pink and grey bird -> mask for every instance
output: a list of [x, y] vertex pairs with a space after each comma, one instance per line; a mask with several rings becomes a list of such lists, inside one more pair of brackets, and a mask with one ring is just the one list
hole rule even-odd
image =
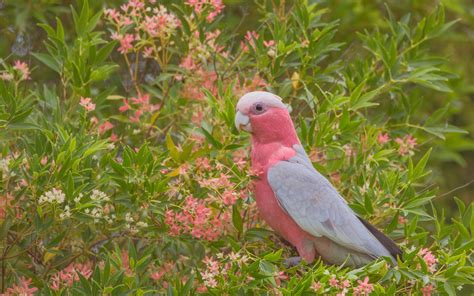
[[255, 185], [256, 202], [261, 216], [273, 229], [296, 248], [301, 258], [310, 264], [318, 255], [327, 263], [340, 265], [344, 264], [356, 267], [361, 266], [381, 256], [391, 257], [396, 265], [396, 258], [401, 255], [401, 251], [394, 242], [366, 221], [357, 216], [329, 181], [314, 168], [299, 140], [287, 109], [278, 96], [267, 92], [257, 91], [246, 94], [239, 99], [235, 121], [236, 127], [250, 132], [252, 148], [251, 155], [252, 169], [259, 173]]

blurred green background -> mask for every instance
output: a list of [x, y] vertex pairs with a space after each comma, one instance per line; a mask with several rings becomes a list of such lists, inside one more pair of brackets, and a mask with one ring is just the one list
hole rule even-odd
[[[352, 57], [361, 54], [360, 43], [356, 31], [372, 30], [376, 28], [385, 29], [386, 24], [383, 19], [391, 17], [398, 19], [407, 14], [414, 20], [418, 20], [432, 11], [439, 2], [446, 7], [447, 21], [458, 20], [452, 29], [430, 42], [430, 51], [447, 60], [443, 69], [454, 74], [449, 84], [453, 91], [449, 93], [433, 92], [424, 92], [422, 118], [429, 118], [431, 112], [449, 103], [449, 123], [466, 130], [469, 134], [450, 134], [445, 141], [435, 139], [426, 141], [419, 146], [420, 151], [433, 147], [433, 151], [430, 164], [433, 172], [431, 183], [440, 187], [437, 205], [447, 207], [454, 207], [454, 203], [444, 202], [456, 195], [467, 202], [472, 202], [472, 193], [474, 189], [474, 14], [474, 1], [466, 0], [400, 0], [385, 1], [377, 0], [320, 0], [311, 2], [329, 10], [325, 17], [332, 20], [339, 19], [340, 23], [336, 39], [345, 43], [344, 56], [350, 61]], [[71, 28], [70, 5], [79, 6], [81, 1], [34, 0], [0, 0], [0, 58], [12, 60], [21, 59], [34, 66], [32, 82], [45, 83], [52, 81], [54, 76], [32, 57], [31, 52], [44, 51], [43, 42], [45, 36], [43, 30], [36, 25], [41, 22], [54, 23], [56, 18], [60, 18], [66, 29]], [[242, 36], [248, 30], [257, 30], [263, 15], [258, 6], [272, 3], [264, 0], [250, 1], [230, 0], [224, 1], [226, 5], [223, 22], [228, 26], [235, 27], [236, 36]], [[108, 6], [118, 6], [122, 1], [95, 0], [91, 4], [97, 9]], [[287, 7], [291, 7], [291, 1], [286, 1]], [[173, 1], [160, 1], [170, 3]]]

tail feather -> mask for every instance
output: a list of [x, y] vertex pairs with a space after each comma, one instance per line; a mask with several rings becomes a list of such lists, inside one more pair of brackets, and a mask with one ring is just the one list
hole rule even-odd
[[401, 260], [403, 253], [401, 249], [396, 245], [396, 243], [368, 222], [362, 218], [358, 217], [359, 219], [364, 225], [377, 239], [389, 252], [393, 258], [400, 258]]

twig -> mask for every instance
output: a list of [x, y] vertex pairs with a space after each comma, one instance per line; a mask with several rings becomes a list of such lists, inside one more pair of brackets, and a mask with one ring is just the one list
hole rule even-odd
[[452, 193], [453, 193], [453, 192], [466, 187], [474, 183], [474, 179], [472, 180], [467, 183], [457, 187], [439, 196], [436, 197], [443, 197]]

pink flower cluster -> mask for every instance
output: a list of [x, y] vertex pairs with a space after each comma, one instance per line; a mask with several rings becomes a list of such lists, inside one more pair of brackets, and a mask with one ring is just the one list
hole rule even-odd
[[[395, 140], [399, 147], [398, 150], [399, 155], [404, 155], [411, 154], [413, 149], [417, 146], [416, 139], [411, 135], [406, 135], [402, 138], [398, 137]], [[377, 142], [381, 145], [388, 143], [391, 139], [388, 133], [384, 133], [380, 132], [377, 137]]]
[[80, 100], [80, 105], [88, 112], [95, 110], [96, 105], [93, 103], [92, 102], [91, 98], [87, 98], [81, 97]]
[[99, 134], [101, 135], [112, 129], [115, 126], [107, 120], [105, 122], [101, 124], [98, 128]]
[[[157, 7], [147, 7], [143, 0], [131, 0], [121, 6], [120, 10], [114, 9], [105, 9], [104, 14], [107, 19], [115, 26], [116, 31], [112, 33], [111, 38], [118, 41], [121, 44], [118, 50], [121, 54], [125, 54], [133, 50], [136, 45], [139, 50], [143, 47], [137, 44], [142, 41], [153, 44], [156, 41], [161, 41], [169, 39], [176, 31], [181, 24], [179, 20], [174, 13], [168, 11], [165, 7], [161, 5]], [[147, 55], [150, 57], [155, 47], [147, 47]], [[157, 1], [150, 1], [150, 4], [155, 4]]]
[[261, 77], [258, 73], [255, 73], [253, 77], [246, 78], [242, 79], [239, 77], [236, 84], [234, 89], [234, 93], [238, 96], [242, 95], [248, 92], [258, 90], [264, 89], [269, 85], [266, 80]]
[[396, 138], [395, 141], [399, 146], [398, 153], [403, 156], [404, 155], [411, 154], [417, 143], [416, 142], [416, 138], [415, 138], [411, 135], [407, 135], [402, 138]]
[[127, 34], [129, 33], [123, 34], [119, 34], [115, 32], [111, 34], [111, 39], [116, 40], [120, 43], [120, 48], [119, 46], [118, 50], [121, 54], [125, 54], [129, 52], [133, 49], [133, 41], [138, 40], [140, 39], [135, 37], [139, 35], [134, 36], [133, 34]]
[[431, 294], [434, 289], [434, 288], [432, 284], [427, 284], [429, 285], [424, 286], [421, 290], [423, 296], [431, 296]]
[[212, 288], [218, 287], [217, 286], [217, 278], [221, 276], [227, 276], [228, 271], [231, 267], [231, 263], [229, 262], [228, 262], [224, 264], [221, 262], [216, 260], [211, 257], [206, 256], [204, 260], [202, 261], [205, 263], [206, 267], [205, 271], [201, 273], [202, 278], [205, 286]]
[[199, 179], [198, 182], [201, 187], [209, 188], [213, 189], [224, 188], [229, 188], [234, 186], [234, 183], [230, 181], [230, 177], [227, 175], [223, 173], [221, 173], [219, 177], [206, 179]]
[[20, 80], [29, 80], [30, 78], [30, 71], [28, 65], [24, 62], [17, 60], [14, 65], [14, 66], [12, 67], [20, 73]]
[[121, 258], [122, 266], [125, 271], [125, 274], [128, 276], [132, 276], [133, 274], [133, 272], [130, 265], [130, 261], [128, 253], [126, 250], [122, 250], [121, 254]]
[[380, 132], [377, 137], [377, 139], [378, 143], [382, 145], [390, 141], [390, 137], [387, 132], [386, 134], [385, 132], [385, 134], [381, 132]]
[[208, 70], [200, 66], [194, 73], [192, 77], [188, 77], [191, 79], [187, 79], [183, 87], [182, 94], [185, 98], [195, 99], [196, 100], [204, 100], [204, 94], [200, 89], [204, 88], [210, 91], [213, 95], [217, 95], [217, 72]]
[[6, 290], [5, 294], [1, 295], [10, 296], [19, 295], [26, 296], [30, 296], [34, 295], [38, 288], [34, 287], [30, 287], [32, 280], [31, 278], [27, 279], [23, 277], [19, 277], [19, 283], [7, 289]]
[[149, 113], [157, 111], [161, 108], [161, 104], [150, 104], [150, 94], [144, 94], [142, 95], [138, 95], [137, 97], [133, 97], [129, 99], [124, 99], [123, 104], [119, 109], [120, 112], [123, 113], [129, 110], [133, 111], [133, 115], [129, 116], [129, 120], [132, 122], [139, 122], [141, 116], [145, 113]]
[[369, 278], [367, 277], [365, 277], [364, 281], [358, 280], [358, 286], [354, 288], [354, 295], [369, 295], [374, 290], [373, 286], [374, 285], [369, 283]]
[[209, 66], [213, 58], [213, 54], [217, 54], [223, 57], [227, 56], [229, 52], [224, 52], [224, 46], [219, 44], [218, 39], [221, 33], [219, 29], [214, 31], [205, 32], [205, 41], [201, 40], [199, 31], [194, 31], [189, 40], [189, 51], [181, 60], [180, 67], [182, 70], [182, 74], [175, 75], [175, 79], [178, 81], [184, 81], [182, 92], [183, 97], [196, 100], [200, 100], [204, 98], [204, 94], [200, 89], [205, 88], [215, 95], [217, 94], [217, 82], [218, 76], [214, 68]]
[[231, 220], [230, 219], [229, 215], [224, 213], [221, 218], [215, 214], [211, 208], [207, 206], [207, 201], [202, 199], [197, 199], [192, 196], [188, 196], [185, 201], [183, 207], [178, 211], [168, 210], [165, 215], [165, 222], [169, 227], [169, 235], [176, 236], [182, 234], [189, 234], [196, 238], [212, 241], [219, 237], [223, 231], [223, 222]]
[[[204, 11], [210, 11], [207, 16], [206, 19], [208, 22], [212, 22], [223, 10], [225, 6], [224, 5], [222, 0], [187, 0], [185, 3], [190, 6], [193, 7], [194, 11], [197, 15], [201, 15]], [[209, 10], [204, 9], [206, 6], [209, 7]]]
[[247, 31], [245, 37], [246, 42], [242, 41], [241, 43], [241, 47], [244, 52], [247, 52], [249, 49], [248, 44], [253, 48], [255, 48], [255, 40], [259, 38], [259, 34], [255, 31]]
[[438, 262], [437, 258], [432, 254], [433, 253], [426, 248], [422, 248], [418, 253], [418, 257], [419, 256], [423, 259], [427, 266], [429, 271], [432, 273], [436, 271], [436, 263]]
[[339, 293], [336, 294], [339, 296], [347, 295], [346, 294], [351, 285], [350, 281], [346, 279], [347, 280], [342, 280], [340, 281], [335, 278], [337, 277], [331, 277], [328, 282], [331, 287], [338, 289], [340, 289]]
[[81, 263], [73, 263], [68, 266], [62, 270], [58, 272], [51, 277], [51, 283], [50, 287], [54, 290], [59, 290], [63, 287], [72, 287], [73, 283], [80, 280], [79, 275], [80, 274], [87, 279], [92, 275], [92, 264], [89, 262], [83, 264]]
[[0, 197], [0, 220], [2, 220], [6, 218], [8, 209], [12, 208], [12, 202], [14, 198], [13, 194], [7, 193], [6, 194]]
[[169, 262], [158, 268], [153, 270], [151, 273], [150, 278], [155, 281], [159, 281], [164, 275], [170, 272], [174, 269], [175, 264], [171, 262]]
[[0, 71], [0, 80], [9, 81], [13, 80], [15, 77], [15, 71], [19, 76], [18, 80], [20, 81], [25, 80], [29, 80], [30, 78], [30, 70], [28, 64], [19, 60], [15, 60], [13, 68], [14, 72], [10, 70]]
[[[338, 280], [334, 275], [328, 281], [329, 286], [338, 290], [336, 294], [338, 296], [343, 296], [348, 294], [351, 288], [353, 290], [351, 295], [355, 295], [357, 296], [364, 295], [368, 295], [374, 291], [373, 284], [369, 283], [369, 278], [367, 277], [363, 280], [357, 280], [358, 286], [352, 286], [352, 284], [349, 280], [345, 279]], [[311, 287], [316, 293], [324, 286], [319, 281], [312, 283]]]

